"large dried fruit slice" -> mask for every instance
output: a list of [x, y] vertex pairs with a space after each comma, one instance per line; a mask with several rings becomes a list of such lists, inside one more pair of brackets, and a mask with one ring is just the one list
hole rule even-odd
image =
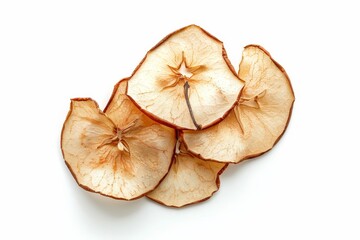
[[284, 132], [289, 121], [294, 100], [294, 94], [288, 77], [285, 71], [278, 63], [273, 60], [268, 52], [259, 46], [251, 45], [245, 48], [239, 70], [239, 77], [246, 82], [238, 103], [227, 117], [217, 125], [201, 131], [184, 131], [183, 136], [185, 143], [190, 151], [201, 156], [202, 158], [216, 160], [222, 162], [229, 162], [236, 163], [244, 159], [257, 156], [271, 149], [280, 138]]
[[209, 161], [207, 161], [200, 159], [186, 151], [182, 144], [178, 140], [178, 142], [172, 165], [168, 174], [165, 178], [155, 190], [147, 194], [149, 198], [166, 206], [179, 207], [203, 201], [211, 197], [219, 188], [220, 183], [219, 176], [224, 170], [228, 164]]
[[97, 103], [90, 99], [72, 99], [71, 108], [63, 127], [61, 145], [65, 161], [79, 185], [85, 189], [115, 198], [129, 200], [137, 198], [154, 189], [164, 177], [169, 170], [176, 141], [175, 131], [153, 121], [138, 110], [125, 94], [127, 82], [122, 80], [115, 88], [113, 94], [104, 114], [98, 107]]
[[130, 79], [127, 93], [142, 110], [159, 121], [178, 129], [199, 129], [207, 127], [221, 120], [231, 109], [238, 99], [243, 83], [238, 78], [227, 58], [223, 43], [196, 25], [191, 25], [169, 35], [147, 53], [145, 58], [135, 71]]

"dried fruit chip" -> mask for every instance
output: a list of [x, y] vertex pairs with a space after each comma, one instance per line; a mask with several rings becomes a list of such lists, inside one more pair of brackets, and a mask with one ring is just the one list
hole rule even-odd
[[149, 198], [166, 206], [179, 207], [203, 201], [211, 197], [219, 188], [220, 183], [219, 176], [224, 170], [228, 164], [209, 161], [207, 161], [200, 159], [186, 151], [182, 144], [178, 140], [177, 148], [169, 173], [156, 189], [148, 194], [147, 195]]
[[227, 58], [223, 43], [196, 25], [191, 25], [169, 35], [149, 51], [130, 79], [127, 93], [141, 109], [153, 118], [177, 129], [201, 129], [212, 125], [220, 121], [231, 109], [238, 99], [243, 83], [238, 78]]
[[87, 190], [96, 192], [113, 198], [129, 200], [138, 198], [155, 188], [164, 177], [169, 169], [176, 141], [175, 131], [153, 121], [138, 110], [125, 94], [127, 82], [122, 80], [116, 87], [104, 114], [98, 107], [97, 103], [90, 99], [72, 99], [71, 108], [63, 127], [61, 145], [65, 161], [79, 185]]
[[271, 149], [280, 138], [284, 132], [288, 124], [294, 100], [294, 96], [290, 81], [284, 69], [277, 63], [273, 60], [268, 52], [259, 46], [251, 45], [245, 48], [240, 66], [239, 75], [240, 79], [245, 80], [245, 85], [237, 105], [225, 119], [217, 125], [201, 131], [184, 131], [183, 136], [185, 143], [190, 151], [201, 156], [203, 159], [211, 159], [223, 162], [229, 162], [236, 163], [244, 159], [257, 156]]

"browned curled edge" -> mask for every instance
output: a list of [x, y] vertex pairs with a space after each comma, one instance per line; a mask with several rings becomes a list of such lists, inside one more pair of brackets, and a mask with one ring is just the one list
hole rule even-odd
[[[129, 80], [129, 77], [125, 78], [124, 78], [120, 80], [114, 85], [113, 90], [113, 91], [110, 98], [107, 103], [103, 111], [104, 114], [106, 115], [105, 113], [107, 110], [110, 104], [115, 96], [116, 93], [119, 87], [120, 83], [124, 81], [124, 82]], [[126, 84], [126, 90], [127, 88], [127, 82]]]
[[[214, 36], [199, 26], [194, 24], [186, 26], [175, 31], [171, 33], [166, 36], [158, 43], [147, 52], [145, 56], [137, 66], [133, 72], [132, 72], [131, 76], [126, 79], [131, 81], [132, 76], [136, 73], [146, 59], [149, 53], [150, 53], [160, 46], [164, 42], [168, 39], [173, 35], [187, 28], [194, 26], [198, 28], [208, 36], [213, 39], [217, 42], [221, 43], [222, 47], [222, 55], [227, 65], [236, 78], [244, 84], [244, 81], [239, 78], [233, 66], [228, 58], [223, 42], [218, 39]], [[175, 125], [165, 120], [161, 119], [155, 115], [140, 107], [132, 97], [128, 93], [128, 85], [127, 85], [125, 94], [128, 96], [131, 101], [135, 104], [137, 108], [150, 118], [155, 121], [166, 126], [179, 130], [194, 130], [196, 129], [183, 128]], [[222, 121], [231, 111], [237, 104], [240, 98], [243, 88], [239, 92], [237, 99], [227, 112], [220, 118], [207, 125], [203, 126], [200, 130], [206, 129]]]
[[273, 59], [270, 53], [264, 48], [260, 45], [254, 44], [251, 44], [247, 45], [243, 48], [245, 49], [249, 47], [256, 47], [263, 51], [265, 54], [269, 56], [269, 57], [272, 61], [285, 76], [292, 92], [292, 94], [294, 97], [294, 102], [295, 100], [295, 96], [291, 82], [289, 77], [287, 73], [283, 67], [277, 61]]
[[[265, 54], [269, 56], [272, 61], [285, 76], [287, 80], [289, 86], [294, 97], [294, 99], [292, 102], [286, 124], [282, 132], [271, 147], [267, 150], [266, 151], [255, 154], [245, 156], [237, 161], [238, 162], [227, 162], [230, 164], [237, 164], [250, 159], [258, 157], [268, 152], [269, 151], [277, 144], [284, 134], [289, 124], [292, 114], [292, 112], [295, 100], [295, 96], [290, 79], [287, 73], [283, 67], [271, 57], [270, 53], [261, 46], [259, 45], [251, 44], [244, 47], [244, 49], [245, 49], [249, 47], [256, 47], [260, 49], [265, 52]], [[198, 154], [190, 150], [187, 145], [185, 141], [183, 141], [183, 143], [188, 152], [201, 159], [208, 161], [212, 161], [222, 163], [227, 163], [225, 162], [219, 161], [215, 159], [211, 159], [203, 157], [201, 154]], [[182, 130], [179, 135], [184, 139], [183, 135], [185, 134]], [[238, 103], [237, 101], [235, 105], [239, 104]], [[243, 89], [242, 87], [241, 92]], [[240, 68], [239, 71], [240, 73]]]
[[[63, 144], [62, 142], [63, 134], [65, 126], [65, 124], [67, 121], [71, 114], [73, 109], [73, 105], [72, 101], [74, 100], [75, 101], [86, 101], [90, 100], [94, 101], [98, 109], [100, 110], [98, 105], [96, 101], [95, 101], [91, 98], [72, 98], [71, 101], [70, 106], [70, 110], [68, 112], [62, 127], [60, 139], [60, 144], [63, 157], [64, 161], [65, 160], [64, 153], [62, 145]], [[101, 111], [100, 112], [101, 114]]]
[[[145, 196], [155, 202], [164, 206], [169, 207], [176, 209], [177, 209], [188, 206], [203, 202], [207, 200], [213, 196], [220, 188], [220, 176], [225, 170], [228, 166], [230, 164], [226, 163], [223, 163], [225, 164], [223, 168], [218, 172], [216, 180], [217, 189], [211, 193], [211, 195], [205, 198], [201, 199], [200, 200], [185, 204], [181, 206], [178, 206], [168, 205], [165, 203], [161, 201], [154, 199], [147, 195]], [[173, 157], [172, 164], [174, 160], [174, 158]]]
[[[67, 162], [65, 158], [64, 153], [62, 142], [62, 138], [65, 126], [65, 124], [72, 113], [73, 107], [72, 101], [70, 104], [70, 109], [67, 115], [62, 128], [60, 141], [61, 149], [63, 157], [65, 163], [72, 175], [78, 185], [85, 190], [90, 192], [99, 194], [113, 199], [129, 201], [136, 200], [144, 196], [155, 189], [156, 187], [160, 185], [167, 175], [173, 163], [173, 157], [171, 160], [166, 173], [159, 181], [159, 183], [152, 189], [134, 198], [129, 199], [123, 198], [118, 198], [110, 195], [104, 194], [98, 191], [94, 191], [94, 190], [80, 183], [71, 167]], [[99, 106], [97, 102], [91, 98], [73, 98], [70, 100], [79, 101], [86, 101], [90, 100], [94, 101], [99, 112], [101, 114], [106, 116], [106, 114], [100, 110]], [[111, 97], [104, 111], [105, 111], [113, 98], [119, 86], [121, 81], [126, 80], [126, 78], [121, 80], [114, 86], [114, 89]], [[174, 156], [176, 148], [176, 146], [174, 146], [173, 152], [173, 156]], [[110, 118], [108, 120], [112, 121]]]

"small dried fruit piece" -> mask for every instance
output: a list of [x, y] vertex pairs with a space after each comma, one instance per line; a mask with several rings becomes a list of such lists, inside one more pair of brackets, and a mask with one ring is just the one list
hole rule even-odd
[[90, 99], [72, 99], [71, 108], [64, 124], [61, 142], [62, 151], [66, 163], [79, 185], [87, 190], [96, 192], [113, 198], [129, 200], [138, 198], [155, 188], [164, 177], [169, 169], [176, 141], [175, 131], [165, 126], [158, 124], [143, 114], [128, 98], [125, 94], [128, 81], [122, 81], [116, 85], [112, 96], [104, 114], [98, 107], [97, 103]]
[[149, 51], [130, 79], [127, 93], [142, 110], [152, 117], [165, 124], [178, 129], [201, 129], [219, 122], [231, 109], [237, 100], [243, 84], [238, 78], [227, 58], [223, 43], [196, 25], [190, 25], [171, 34]]
[[179, 207], [203, 201], [211, 197], [219, 188], [220, 184], [219, 175], [223, 172], [227, 165], [228, 164], [202, 160], [187, 152], [182, 143], [178, 141], [172, 164], [169, 172], [165, 178], [155, 190], [147, 194], [149, 198], [166, 206]]
[[217, 125], [201, 131], [184, 131], [183, 136], [186, 146], [192, 153], [199, 154], [202, 158], [225, 162], [237, 163], [244, 159], [257, 156], [271, 149], [280, 138], [284, 132], [289, 121], [294, 100], [294, 94], [288, 77], [285, 71], [278, 63], [273, 60], [268, 52], [259, 46], [251, 45], [245, 48], [239, 70], [239, 78], [245, 81], [245, 85], [243, 89], [238, 103], [227, 117]]

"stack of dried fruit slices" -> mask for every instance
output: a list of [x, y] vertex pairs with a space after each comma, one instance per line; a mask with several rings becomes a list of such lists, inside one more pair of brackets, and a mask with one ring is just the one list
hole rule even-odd
[[259, 46], [251, 45], [244, 48], [238, 75], [227, 58], [222, 42], [198, 26], [190, 25], [167, 36], [148, 52], [143, 60], [130, 77], [122, 80], [116, 84], [112, 95], [104, 111], [100, 110], [96, 102], [89, 98], [76, 98], [71, 100], [71, 106], [62, 130], [61, 145], [63, 156], [68, 167], [79, 185], [87, 190], [117, 199], [132, 200], [145, 196], [167, 206], [180, 207], [208, 199], [220, 188], [219, 176], [225, 169], [229, 163], [238, 163], [243, 160], [258, 156], [271, 149], [283, 134], [289, 121], [294, 100], [294, 94], [288, 77], [283, 68], [271, 58], [268, 52]]

